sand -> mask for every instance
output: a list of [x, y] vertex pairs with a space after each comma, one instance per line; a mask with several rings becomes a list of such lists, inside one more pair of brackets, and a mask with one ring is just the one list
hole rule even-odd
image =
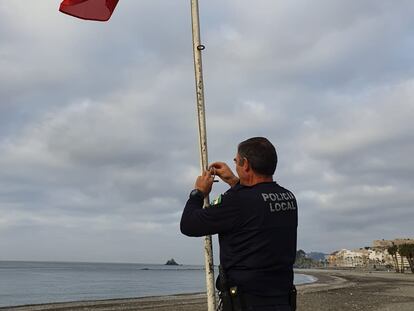
[[414, 274], [397, 274], [393, 272], [362, 272], [340, 271], [324, 271], [312, 270], [301, 272], [319, 277], [319, 282], [299, 287], [298, 304], [298, 310], [318, 310], [322, 311], [329, 310], [336, 310], [340, 311], [345, 310], [408, 311], [414, 311]]
[[[318, 277], [318, 282], [298, 286], [298, 311], [321, 310], [319, 311], [332, 310], [338, 311], [347, 310], [408, 311], [414, 311], [414, 274], [398, 274], [394, 272], [365, 272], [334, 270], [298, 270], [297, 272]], [[206, 296], [202, 293], [192, 294], [126, 299], [51, 304], [15, 307], [11, 308], [0, 308], [0, 310], [23, 311], [53, 310], [64, 311], [70, 310], [81, 311], [121, 311], [125, 310], [176, 311], [197, 311], [206, 310]]]

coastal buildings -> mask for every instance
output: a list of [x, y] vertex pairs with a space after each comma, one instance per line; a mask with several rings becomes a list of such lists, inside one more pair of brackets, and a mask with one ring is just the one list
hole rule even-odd
[[[373, 247], [377, 249], [383, 250], [387, 250], [390, 247], [394, 245], [399, 246], [403, 244], [414, 244], [414, 239], [407, 238], [403, 239], [404, 238], [398, 238], [400, 239], [388, 240], [375, 240], [373, 243]], [[397, 250], [396, 256], [397, 257], [393, 260], [393, 266], [395, 266], [395, 259], [398, 261], [399, 265], [401, 265], [402, 264], [405, 270], [409, 270], [410, 266], [408, 261], [405, 257], [401, 257], [401, 256]]]
[[388, 252], [388, 248], [393, 245], [410, 244], [414, 244], [414, 239], [397, 239], [393, 240], [378, 240], [374, 241], [372, 246], [353, 250], [343, 249], [336, 251], [329, 255], [327, 260], [330, 267], [353, 268], [364, 268], [385, 269], [394, 268], [396, 264], [395, 261], [396, 259], [401, 266], [401, 262], [406, 270], [410, 270], [409, 263], [405, 257], [401, 258], [400, 254], [396, 252], [396, 258], [392, 256]]
[[371, 249], [361, 248], [363, 249], [351, 250], [344, 249], [335, 252], [330, 255], [328, 259], [329, 266], [334, 267], [356, 268], [357, 267], [370, 267], [393, 266], [393, 261], [391, 255], [386, 251]]

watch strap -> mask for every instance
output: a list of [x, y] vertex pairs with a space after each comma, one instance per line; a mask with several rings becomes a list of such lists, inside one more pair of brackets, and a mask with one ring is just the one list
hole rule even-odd
[[190, 198], [197, 198], [203, 200], [204, 200], [204, 195], [202, 191], [198, 189], [193, 189], [190, 193]]

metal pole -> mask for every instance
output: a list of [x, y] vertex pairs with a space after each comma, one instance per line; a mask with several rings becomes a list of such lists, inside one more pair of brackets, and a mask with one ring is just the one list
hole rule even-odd
[[[208, 168], [207, 143], [205, 110], [204, 97], [204, 90], [202, 64], [202, 51], [205, 47], [201, 44], [200, 35], [200, 28], [199, 15], [198, 0], [191, 0], [192, 24], [193, 47], [196, 90], [197, 104], [198, 122], [199, 138], [200, 154], [200, 163], [201, 173]], [[205, 265], [206, 275], [207, 295], [208, 311], [215, 311], [216, 305], [214, 282], [214, 269], [212, 243], [212, 239], [211, 236], [205, 236]], [[204, 202], [204, 208], [209, 208], [209, 197], [207, 196]]]

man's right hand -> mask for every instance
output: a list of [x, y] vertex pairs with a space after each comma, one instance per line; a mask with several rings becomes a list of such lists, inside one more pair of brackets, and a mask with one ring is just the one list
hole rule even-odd
[[236, 185], [239, 181], [239, 178], [236, 176], [234, 174], [227, 164], [223, 162], [213, 162], [209, 167], [210, 170], [213, 169], [215, 174], [221, 178], [224, 182], [228, 184], [232, 187]]

